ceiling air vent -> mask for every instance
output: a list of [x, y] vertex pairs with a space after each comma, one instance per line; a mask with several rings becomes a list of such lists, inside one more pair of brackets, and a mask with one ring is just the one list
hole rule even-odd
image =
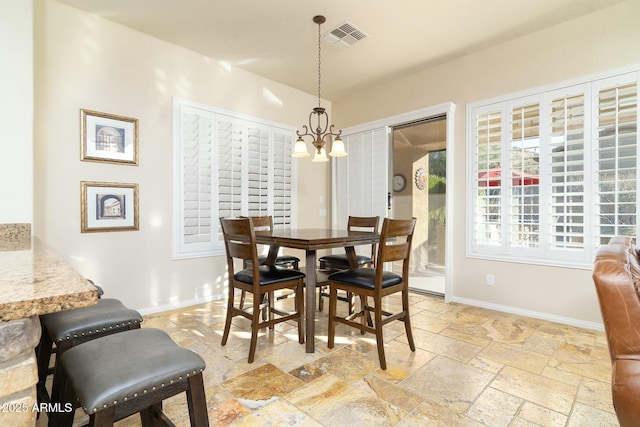
[[339, 47], [346, 48], [367, 37], [367, 34], [346, 20], [345, 22], [341, 24], [323, 36], [323, 40]]

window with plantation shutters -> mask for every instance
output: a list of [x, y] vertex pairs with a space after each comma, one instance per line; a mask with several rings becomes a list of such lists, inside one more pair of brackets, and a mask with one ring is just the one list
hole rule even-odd
[[292, 225], [293, 169], [291, 158], [294, 129], [176, 98], [174, 102], [174, 197], [175, 202], [174, 229], [174, 258], [220, 255], [224, 253], [224, 245], [219, 227], [219, 217], [273, 215], [275, 228], [288, 228]]
[[474, 257], [519, 262], [590, 268], [597, 247], [616, 235], [637, 236], [638, 232], [638, 110], [638, 83], [640, 71], [635, 70], [617, 75], [529, 94], [470, 104], [467, 108], [469, 181], [468, 204], [470, 212], [467, 237], [467, 255]]

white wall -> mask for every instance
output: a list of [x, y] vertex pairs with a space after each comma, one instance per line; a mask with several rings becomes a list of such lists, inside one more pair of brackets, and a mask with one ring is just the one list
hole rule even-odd
[[33, 223], [33, 217], [33, 34], [33, 6], [31, 1], [0, 1], [0, 55], [3, 59], [0, 70], [0, 223]]
[[[466, 145], [465, 108], [467, 103], [518, 91], [640, 64], [640, 1], [630, 0], [623, 3], [551, 28], [423, 71], [391, 83], [377, 86], [334, 102], [334, 116], [340, 121], [337, 126], [346, 127], [450, 101], [456, 104], [454, 141], [455, 150], [453, 187], [449, 181], [446, 190], [454, 192], [454, 211], [448, 213], [448, 227], [453, 225], [453, 260], [453, 292], [455, 300], [504, 309], [513, 309], [567, 321], [573, 319], [580, 324], [601, 324], [601, 318], [590, 271], [468, 259], [465, 255], [466, 209]], [[495, 275], [495, 286], [491, 287], [484, 284], [487, 273]]]
[[[68, 260], [79, 272], [103, 286], [108, 296], [121, 299], [128, 306], [139, 309], [165, 308], [170, 304], [187, 304], [199, 299], [225, 297], [225, 257], [211, 257], [187, 260], [172, 260], [172, 97], [177, 96], [198, 102], [297, 127], [306, 122], [315, 101], [313, 96], [234, 68], [226, 68], [216, 60], [192, 52], [51, 0], [37, 0], [35, 8], [35, 167], [35, 221], [38, 237]], [[80, 108], [139, 118], [139, 167], [80, 161]], [[80, 181], [112, 181], [139, 184], [140, 231], [89, 233], [80, 233]], [[329, 218], [319, 216], [318, 199], [321, 195], [326, 201], [329, 193], [329, 167], [301, 159], [298, 176], [298, 224], [307, 227], [325, 226]]]

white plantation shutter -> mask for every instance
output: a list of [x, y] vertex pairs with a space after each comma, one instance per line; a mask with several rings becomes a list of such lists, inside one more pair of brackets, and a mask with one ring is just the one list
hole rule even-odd
[[242, 133], [242, 122], [239, 120], [220, 115], [216, 119], [217, 128], [216, 135], [217, 157], [216, 162], [218, 166], [218, 217], [236, 217], [242, 215], [242, 179], [243, 175], [242, 166], [242, 152], [243, 148]]
[[387, 216], [387, 206], [388, 200], [387, 196], [388, 190], [388, 167], [389, 157], [388, 159], [389, 145], [386, 129], [382, 128], [371, 131], [371, 181], [371, 187], [372, 191], [371, 200], [371, 216], [379, 216], [381, 220]]
[[507, 164], [509, 168], [502, 168], [502, 185], [510, 189], [509, 205], [510, 209], [509, 228], [509, 243], [511, 247], [530, 248], [539, 246], [540, 229], [539, 216], [540, 205], [539, 196], [539, 170], [540, 134], [540, 105], [536, 102], [528, 104], [514, 106], [511, 111], [509, 151]]
[[211, 194], [213, 131], [213, 120], [212, 115], [205, 111], [183, 105], [179, 112], [180, 132], [180, 138], [182, 142], [182, 149], [179, 153], [179, 163], [178, 172], [182, 181], [182, 190], [178, 199], [180, 224], [179, 229], [178, 244], [180, 248], [192, 247], [204, 251], [213, 249], [212, 224], [212, 201]]
[[294, 129], [249, 118], [176, 98], [174, 102], [174, 196], [177, 201], [175, 210], [174, 233], [174, 258], [217, 255], [224, 253], [224, 245], [219, 225], [219, 218], [246, 215], [273, 215], [275, 227], [286, 228], [291, 227], [294, 190], [293, 168], [291, 157]]
[[501, 181], [502, 149], [504, 135], [502, 111], [490, 106], [478, 111], [473, 119], [474, 139], [474, 147], [475, 167], [473, 171], [473, 177], [477, 177], [473, 185], [475, 197], [473, 201], [474, 223], [474, 245], [502, 246], [502, 217], [503, 205]]
[[387, 215], [388, 173], [388, 141], [386, 128], [378, 128], [343, 136], [343, 140], [349, 156], [335, 159], [333, 164], [334, 168], [334, 182], [333, 187], [334, 194], [333, 228], [346, 228], [348, 216], [379, 216], [384, 219]]
[[512, 99], [475, 103], [468, 106], [470, 186], [468, 205], [473, 216], [469, 223], [467, 248], [469, 256], [520, 262], [590, 267], [597, 247], [616, 235], [638, 236], [638, 158], [640, 151], [638, 140], [638, 83], [640, 71], [627, 73]]
[[625, 79], [605, 82], [597, 87], [597, 106], [596, 131], [594, 135], [596, 142], [595, 158], [599, 184], [596, 190], [597, 198], [596, 202], [597, 208], [595, 226], [595, 239], [598, 244], [604, 244], [614, 235], [637, 236], [638, 148], [638, 83]]
[[273, 166], [273, 207], [272, 212], [274, 224], [274, 228], [280, 228], [285, 229], [291, 227], [292, 207], [292, 159], [291, 154], [293, 150], [293, 137], [291, 132], [283, 129], [273, 128], [273, 158], [271, 163]]
[[581, 87], [577, 93], [571, 93], [560, 96], [555, 95], [551, 101], [550, 109], [551, 119], [550, 142], [547, 160], [549, 169], [550, 202], [548, 206], [550, 225], [550, 248], [577, 251], [585, 249], [585, 178], [586, 155], [585, 144], [586, 123], [585, 114], [585, 97]]
[[270, 130], [268, 128], [251, 123], [246, 128], [247, 154], [248, 167], [247, 176], [247, 188], [248, 216], [258, 216], [267, 215], [269, 211], [269, 201], [268, 196], [271, 190], [272, 175], [269, 174]]

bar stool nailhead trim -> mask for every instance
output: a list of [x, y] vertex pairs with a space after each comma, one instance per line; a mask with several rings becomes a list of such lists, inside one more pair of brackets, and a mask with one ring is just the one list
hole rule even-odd
[[[106, 326], [102, 328], [102, 332], [103, 331], [107, 331], [107, 329], [111, 330], [115, 328], [119, 328], [128, 325], [137, 324], [141, 322], [137, 320], [132, 321], [124, 322], [113, 325]], [[70, 335], [64, 337], [57, 340], [56, 343], [59, 343], [66, 340], [71, 340], [72, 338]], [[90, 330], [88, 331], [80, 333], [80, 336], [85, 336], [85, 334], [90, 335], [94, 332]], [[101, 330], [96, 328], [95, 333], [100, 333]], [[79, 335], [77, 333], [72, 336], [77, 339]]]
[[[179, 381], [183, 379], [183, 377], [188, 379], [190, 375], [192, 375], [203, 372], [203, 369], [198, 370], [200, 371], [195, 370], [192, 372], [178, 377]], [[110, 406], [108, 403], [104, 403], [102, 409], [106, 409]], [[100, 409], [96, 407], [90, 410], [95, 413]], [[138, 392], [137, 392], [130, 396], [134, 398], [138, 396]], [[151, 391], [155, 391], [157, 388], [157, 386], [153, 386]], [[125, 396], [122, 401], [127, 401], [129, 397]], [[173, 384], [174, 379], [170, 379], [170, 384]], [[144, 389], [143, 394], [147, 393], [148, 389]], [[166, 385], [163, 383], [161, 383], [160, 387], [164, 387]], [[82, 408], [89, 413], [89, 410], [85, 407]], [[115, 405], [119, 402], [117, 400], [112, 403]]]

